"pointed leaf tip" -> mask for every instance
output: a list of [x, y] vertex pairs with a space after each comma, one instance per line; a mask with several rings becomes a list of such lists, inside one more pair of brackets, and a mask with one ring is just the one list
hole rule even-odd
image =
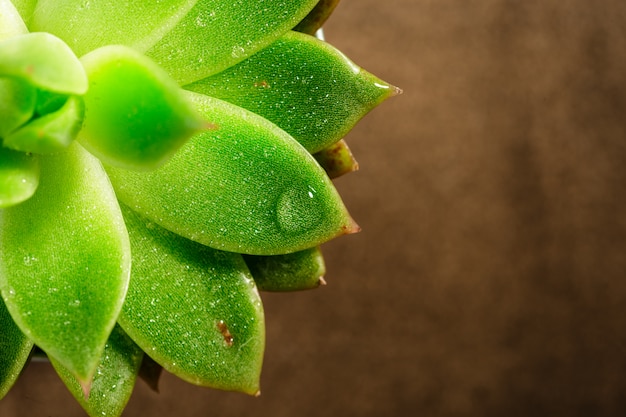
[[54, 359], [50, 358], [52, 365], [71, 393], [90, 416], [120, 417], [133, 391], [136, 379], [144, 353], [116, 324], [109, 338], [93, 379], [88, 382], [78, 380], [73, 374]]
[[291, 135], [310, 152], [317, 152], [331, 145], [344, 137], [365, 114], [396, 92], [395, 88], [357, 66], [336, 48], [311, 36], [296, 32], [288, 32], [272, 44], [238, 64], [219, 73], [184, 86], [185, 89], [223, 100], [244, 108], [269, 120]]
[[268, 255], [293, 252], [317, 245], [353, 229], [349, 215], [330, 179], [307, 151], [290, 136], [266, 120], [241, 108], [200, 94], [187, 93], [206, 118], [218, 124], [221, 129], [197, 134], [164, 166], [154, 171], [142, 173], [109, 167], [108, 172], [120, 200], [162, 226], [192, 240], [218, 249], [241, 253]]
[[78, 381], [80, 385], [84, 398], [87, 401], [89, 398], [92, 386], [93, 381], [92, 379], [86, 380], [79, 379]]
[[119, 46], [107, 46], [93, 51], [81, 58], [89, 77], [89, 90], [84, 98], [86, 111], [85, 123], [78, 139], [87, 149], [108, 164], [129, 169], [153, 169], [163, 164], [193, 135], [199, 132], [214, 129], [215, 125], [204, 120], [197, 112], [178, 86], [158, 65], [139, 53], [127, 47]]
[[350, 223], [342, 227], [343, 233], [344, 234], [346, 235], [353, 234], [361, 232], [361, 227], [353, 220], [355, 219], [350, 218]]

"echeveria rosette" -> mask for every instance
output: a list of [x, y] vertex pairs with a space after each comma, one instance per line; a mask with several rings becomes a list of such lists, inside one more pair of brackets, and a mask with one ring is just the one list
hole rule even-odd
[[325, 270], [319, 245], [337, 236], [358, 230], [328, 177], [357, 168], [342, 138], [363, 115], [398, 90], [357, 67], [332, 46], [305, 33], [314, 33], [336, 5], [338, 0], [287, 0], [279, 2], [231, 0], [189, 0], [108, 2], [101, 0], [0, 0], [0, 285], [4, 302], [0, 307], [0, 331], [6, 336], [0, 344], [0, 395], [4, 395], [16, 379], [34, 344], [46, 353], [64, 382], [90, 415], [120, 415], [130, 395], [144, 352], [161, 367], [194, 384], [257, 394], [264, 346], [264, 317], [258, 290], [285, 291], [317, 287]]

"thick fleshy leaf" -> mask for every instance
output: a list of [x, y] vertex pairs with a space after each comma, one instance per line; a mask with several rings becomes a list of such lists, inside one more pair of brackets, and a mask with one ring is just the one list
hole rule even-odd
[[130, 249], [128, 237], [115, 195], [98, 160], [74, 142], [66, 152], [41, 157], [41, 183], [35, 195], [23, 203], [0, 211], [0, 288], [12, 317], [23, 332], [49, 355], [57, 360], [83, 382], [90, 381], [122, 305], [127, 288], [130, 270]]
[[3, 301], [0, 299], [0, 400], [5, 396], [19, 376], [29, 357], [33, 344], [20, 330], [13, 321]]
[[79, 57], [99, 47], [116, 44], [130, 46], [142, 51], [153, 45], [181, 19], [198, 0], [163, 0], [155, 1], [133, 0], [129, 1], [81, 0], [39, 0], [29, 25], [31, 31], [43, 31], [52, 33], [66, 41]]
[[267, 46], [298, 23], [317, 4], [316, 0], [249, 1], [247, 0], [200, 0], [183, 19], [160, 41], [145, 53], [165, 69], [182, 85], [192, 82], [221, 71], [239, 62]]
[[320, 249], [316, 247], [289, 254], [272, 256], [262, 256], [244, 255], [244, 259], [259, 289], [265, 291], [295, 291], [316, 288], [324, 283], [323, 277], [326, 271], [323, 256]]
[[331, 179], [337, 178], [348, 173], [358, 170], [359, 166], [348, 146], [346, 142], [342, 139], [334, 144], [314, 154], [314, 157], [327, 173]]
[[24, 153], [11, 150], [0, 146], [0, 209], [12, 206], [20, 203], [30, 198], [35, 192], [39, 183], [39, 160], [38, 156], [28, 155]]
[[340, 0], [320, 0], [314, 9], [293, 29], [296, 31], [313, 35], [318, 31], [330, 16], [338, 4]]
[[189, 382], [199, 385], [254, 394], [259, 391], [259, 379], [264, 347], [264, 318], [259, 294], [241, 256], [233, 253], [220, 252], [178, 236], [140, 217], [129, 209], [125, 209], [124, 214], [129, 230], [133, 254], [133, 272], [127, 297], [119, 321], [123, 328], [143, 350], [168, 371]]
[[162, 226], [188, 238], [218, 249], [242, 253], [267, 255], [292, 252], [314, 246], [339, 235], [354, 232], [358, 228], [348, 214], [338, 194], [325, 173], [309, 153], [287, 134], [264, 119], [225, 102], [192, 93], [188, 93], [205, 117], [217, 125], [219, 129], [198, 134], [164, 166], [154, 171], [143, 173], [111, 168], [107, 169], [119, 199]]
[[28, 121], [34, 114], [37, 95], [36, 89], [27, 82], [17, 78], [0, 78], [0, 138], [4, 137]]
[[136, 379], [143, 357], [143, 352], [124, 332], [119, 326], [115, 326], [108, 340], [86, 397], [85, 387], [75, 378], [73, 374], [52, 358], [50, 360], [56, 371], [72, 394], [91, 417], [117, 417], [121, 415], [133, 391]]
[[87, 89], [87, 80], [84, 69], [70, 48], [58, 38], [48, 33], [30, 33], [23, 35], [11, 37], [0, 41], [0, 76], [12, 76], [21, 78], [40, 88], [54, 92], [72, 94], [83, 94]]
[[200, 117], [176, 83], [152, 61], [134, 50], [121, 46], [110, 46], [98, 49], [80, 58], [89, 76], [89, 90], [84, 97], [86, 110], [85, 124], [80, 134], [80, 141], [88, 150], [108, 164], [134, 169], [138, 168], [151, 169], [162, 164], [193, 134], [202, 129], [210, 127]]
[[355, 124], [369, 111], [385, 99], [397, 93], [397, 89], [356, 66], [332, 46], [311, 36], [291, 31], [265, 49], [240, 64], [218, 74], [189, 85], [184, 88], [231, 102], [262, 116], [276, 124], [296, 139], [310, 152], [317, 152], [344, 137]]
[[82, 124], [84, 112], [84, 108], [82, 98], [75, 96], [71, 96], [61, 108], [54, 112], [35, 119], [29, 123], [5, 137], [4, 146], [15, 150], [32, 153], [43, 154], [54, 153], [66, 149], [73, 141], [78, 133]]
[[28, 33], [28, 30], [18, 10], [12, 2], [11, 0], [0, 0], [0, 40], [14, 36]]

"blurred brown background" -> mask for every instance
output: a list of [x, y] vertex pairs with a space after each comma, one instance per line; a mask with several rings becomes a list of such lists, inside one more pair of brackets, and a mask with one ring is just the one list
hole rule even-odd
[[[347, 138], [361, 165], [361, 171], [336, 181], [363, 233], [326, 244], [329, 286], [315, 291], [293, 294], [264, 294], [268, 327], [267, 351], [260, 398], [200, 389], [166, 375], [158, 396], [140, 382], [124, 416], [403, 416], [626, 416], [626, 197], [626, 3], [622, 0], [344, 0], [325, 29], [328, 40], [365, 68], [405, 90], [405, 94], [387, 102], [364, 119]], [[68, 417], [85, 416], [47, 365], [33, 364], [12, 392], [0, 404], [0, 416]]]

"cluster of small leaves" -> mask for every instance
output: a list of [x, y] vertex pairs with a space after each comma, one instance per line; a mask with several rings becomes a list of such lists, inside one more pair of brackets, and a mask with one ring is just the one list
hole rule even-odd
[[283, 291], [316, 288], [325, 272], [319, 245], [337, 236], [358, 230], [329, 179], [357, 168], [343, 137], [365, 113], [398, 91], [355, 65], [332, 46], [313, 36], [339, 0], [283, 0], [274, 2], [233, 0], [186, 0], [109, 2], [101, 0], [0, 0], [0, 293], [0, 396], [5, 396], [35, 349], [43, 350], [66, 385], [89, 414], [116, 416], [122, 413], [138, 375], [145, 375], [153, 386], [161, 368], [197, 385], [257, 394], [264, 346], [264, 316], [258, 290]]

